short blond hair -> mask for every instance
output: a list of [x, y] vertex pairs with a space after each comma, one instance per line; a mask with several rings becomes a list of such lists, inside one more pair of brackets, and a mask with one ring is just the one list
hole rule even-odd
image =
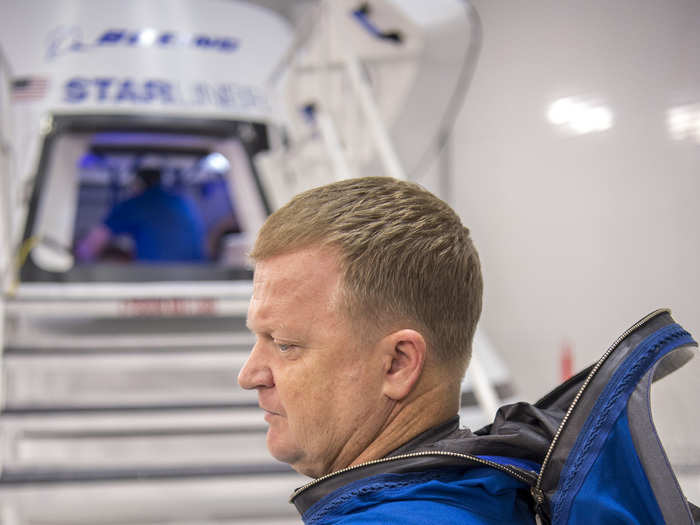
[[313, 246], [332, 247], [338, 250], [343, 278], [345, 307], [352, 319], [382, 329], [404, 324], [422, 332], [438, 361], [448, 366], [458, 366], [463, 374], [470, 360], [472, 339], [481, 311], [483, 286], [479, 258], [467, 229], [449, 205], [416, 184], [385, 177], [366, 177], [345, 180], [303, 192], [270, 216], [260, 230], [251, 255], [255, 261]]

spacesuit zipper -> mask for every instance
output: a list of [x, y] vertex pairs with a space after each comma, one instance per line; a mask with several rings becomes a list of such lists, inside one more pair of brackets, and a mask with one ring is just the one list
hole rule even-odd
[[291, 502], [300, 494], [310, 488], [326, 480], [351, 471], [367, 466], [418, 457], [437, 456], [447, 456], [467, 460], [471, 462], [477, 463], [497, 469], [530, 486], [532, 481], [520, 472], [507, 466], [475, 456], [453, 452], [443, 451], [432, 451], [430, 452], [420, 452], [404, 454], [370, 461], [338, 470], [316, 479], [301, 487], [294, 491], [289, 500]]

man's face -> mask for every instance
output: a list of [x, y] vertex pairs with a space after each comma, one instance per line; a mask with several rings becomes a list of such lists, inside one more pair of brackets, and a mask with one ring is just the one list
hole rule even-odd
[[380, 356], [366, 336], [357, 332], [340, 305], [341, 276], [335, 251], [313, 247], [259, 261], [255, 270], [253, 295], [248, 312], [248, 326], [256, 336], [256, 343], [238, 378], [239, 384], [246, 389], [257, 389], [260, 406], [265, 410], [265, 419], [268, 423], [267, 444], [270, 453], [278, 460], [289, 463], [298, 471], [314, 478], [350, 464], [378, 434], [390, 408], [390, 401], [381, 394], [383, 365]]

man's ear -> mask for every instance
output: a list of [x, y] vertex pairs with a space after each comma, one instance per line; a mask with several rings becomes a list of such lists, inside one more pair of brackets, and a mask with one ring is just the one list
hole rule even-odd
[[426, 341], [421, 333], [412, 329], [402, 329], [388, 335], [381, 341], [385, 364], [383, 392], [388, 398], [399, 401], [408, 396], [415, 386], [423, 370], [426, 356]]

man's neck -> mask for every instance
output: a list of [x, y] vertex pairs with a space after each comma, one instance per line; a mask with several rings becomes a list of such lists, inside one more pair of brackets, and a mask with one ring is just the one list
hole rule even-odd
[[389, 417], [386, 424], [370, 444], [349, 466], [357, 465], [386, 456], [424, 432], [432, 428], [445, 423], [457, 416], [459, 408], [459, 384], [456, 388], [441, 384], [426, 391], [403, 404], [398, 402]]

